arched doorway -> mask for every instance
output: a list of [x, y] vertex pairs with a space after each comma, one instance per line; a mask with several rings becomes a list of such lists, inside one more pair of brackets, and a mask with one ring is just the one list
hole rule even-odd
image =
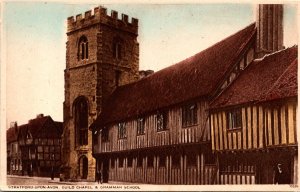
[[81, 156], [79, 159], [78, 163], [79, 169], [79, 174], [82, 180], [83, 179], [87, 179], [88, 173], [88, 158], [85, 156]]

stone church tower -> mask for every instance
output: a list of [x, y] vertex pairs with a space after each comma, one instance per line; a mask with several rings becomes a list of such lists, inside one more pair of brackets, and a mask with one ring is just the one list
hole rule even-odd
[[120, 20], [116, 11], [112, 11], [110, 17], [107, 13], [106, 9], [102, 7], [97, 7], [93, 10], [85, 12], [84, 17], [80, 14], [75, 17], [69, 17], [67, 24], [66, 63], [66, 68], [64, 72], [65, 80], [64, 123], [63, 144], [62, 148], [63, 164], [61, 171], [61, 179], [84, 180], [89, 180], [91, 181], [95, 179], [95, 168], [96, 164], [95, 160], [92, 156], [92, 132], [88, 129], [90, 124], [95, 120], [106, 100], [116, 87], [138, 80], [139, 76], [139, 45], [137, 41], [138, 31], [138, 20], [133, 18], [129, 23], [128, 16], [123, 14]]

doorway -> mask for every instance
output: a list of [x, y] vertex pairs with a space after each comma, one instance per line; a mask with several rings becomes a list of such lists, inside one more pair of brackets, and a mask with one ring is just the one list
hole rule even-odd
[[83, 179], [87, 179], [88, 173], [88, 158], [85, 156], [81, 156], [79, 159], [79, 174], [82, 180]]

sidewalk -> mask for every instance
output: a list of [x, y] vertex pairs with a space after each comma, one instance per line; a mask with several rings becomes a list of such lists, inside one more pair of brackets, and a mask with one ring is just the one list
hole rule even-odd
[[[54, 180], [50, 180], [52, 179], [48, 177], [33, 177], [27, 176], [11, 175], [7, 175], [8, 178], [28, 179], [34, 179], [43, 180], [46, 182], [47, 180], [49, 184], [50, 183], [60, 185], [101, 185], [101, 184], [96, 183], [98, 182], [86, 181], [79, 182], [71, 181], [60, 181], [59, 178], [54, 178]], [[110, 181], [107, 183], [103, 183], [102, 185], [142, 185], [146, 185], [143, 183], [134, 183], [128, 182], [114, 181]]]

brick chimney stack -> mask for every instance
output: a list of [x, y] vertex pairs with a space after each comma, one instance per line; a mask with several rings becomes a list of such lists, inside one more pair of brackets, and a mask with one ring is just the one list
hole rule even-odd
[[281, 4], [260, 4], [262, 5], [258, 5], [257, 12], [257, 19], [256, 23], [257, 31], [256, 54], [256, 58], [260, 58], [267, 54], [280, 50], [284, 48], [283, 43], [283, 5]]

